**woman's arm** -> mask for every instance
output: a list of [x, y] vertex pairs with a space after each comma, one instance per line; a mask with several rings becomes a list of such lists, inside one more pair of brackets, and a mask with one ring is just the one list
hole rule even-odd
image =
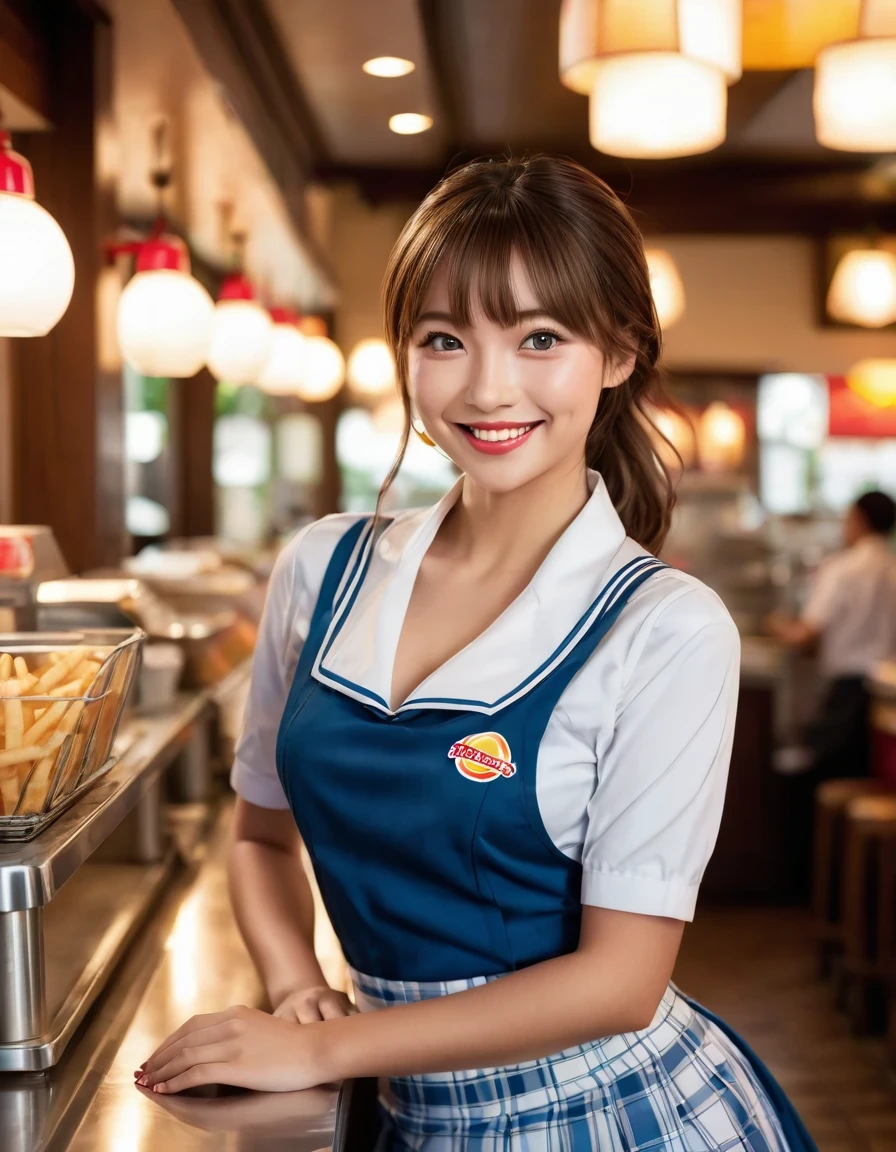
[[433, 999], [301, 1026], [243, 1007], [192, 1019], [161, 1045], [141, 1069], [140, 1085], [169, 1093], [209, 1083], [226, 1083], [259, 1090], [289, 1091], [353, 1077], [395, 1075], [506, 1065], [541, 1057], [593, 1039], [642, 1029], [651, 1022], [671, 975], [684, 927], [683, 921], [585, 906], [578, 951], [533, 966], [471, 990]]
[[275, 1009], [291, 991], [325, 986], [326, 982], [315, 956], [313, 946], [314, 911], [312, 894], [300, 857], [301, 842], [291, 811], [260, 808], [239, 797], [236, 801], [231, 843], [228, 859], [228, 876], [231, 901], [240, 931], [264, 983], [271, 1002]]
[[584, 906], [580, 944], [576, 952], [544, 962], [468, 991], [355, 1016], [320, 1026], [317, 1036], [322, 1071], [327, 1080], [364, 1076], [410, 1074], [508, 1065], [545, 1056], [593, 1039], [643, 1029], [650, 1024], [670, 979], [684, 928], [683, 921]]

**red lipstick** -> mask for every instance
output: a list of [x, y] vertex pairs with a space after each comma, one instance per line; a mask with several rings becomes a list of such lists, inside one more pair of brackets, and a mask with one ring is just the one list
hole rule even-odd
[[[492, 455], [504, 455], [520, 447], [528, 440], [543, 421], [525, 422], [495, 421], [497, 422], [476, 422], [468, 425], [462, 424], [458, 425], [468, 442], [480, 453]], [[500, 438], [491, 439], [489, 434], [511, 433], [519, 429], [528, 429], [528, 431]], [[476, 435], [474, 430], [486, 435], [485, 438]]]

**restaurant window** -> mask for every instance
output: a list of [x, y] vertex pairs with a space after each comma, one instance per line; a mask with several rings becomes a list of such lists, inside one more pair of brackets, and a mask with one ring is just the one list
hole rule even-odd
[[828, 419], [827, 379], [822, 375], [778, 373], [761, 376], [758, 385], [757, 412], [757, 429], [760, 445], [759, 489], [762, 504], [769, 512], [780, 515], [808, 514], [815, 502], [820, 451], [827, 435]]
[[125, 400], [125, 515], [126, 527], [133, 540], [135, 551], [168, 535], [171, 523], [172, 469], [168, 413], [170, 387], [167, 379], [142, 376], [126, 364], [124, 370]]
[[298, 411], [287, 411], [278, 414], [273, 427], [274, 441], [274, 477], [272, 497], [272, 524], [274, 531], [283, 534], [291, 532], [311, 518], [318, 503], [318, 490], [323, 478], [324, 432], [320, 419], [312, 412]]
[[216, 497], [216, 532], [222, 538], [251, 545], [263, 543], [269, 534], [270, 520], [270, 493], [272, 473], [272, 435], [269, 397], [253, 386], [235, 386], [221, 382], [216, 391], [216, 413], [213, 437], [213, 473]]
[[878, 408], [854, 393], [840, 376], [788, 373], [763, 375], [759, 382], [757, 425], [760, 444], [760, 497], [767, 511], [784, 516], [807, 514], [840, 515], [861, 493], [878, 487], [896, 497], [896, 421], [888, 409]]
[[[387, 401], [372, 411], [361, 407], [349, 408], [340, 415], [336, 433], [336, 453], [341, 475], [341, 504], [344, 511], [369, 511], [375, 508], [380, 487], [393, 463], [400, 441], [404, 417], [400, 401]], [[428, 505], [438, 500], [450, 488], [457, 476], [454, 464], [436, 448], [426, 445], [412, 432], [402, 466], [384, 502], [384, 510]]]

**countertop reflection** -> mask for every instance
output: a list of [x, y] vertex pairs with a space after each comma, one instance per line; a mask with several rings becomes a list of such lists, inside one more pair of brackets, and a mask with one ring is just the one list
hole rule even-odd
[[160, 1096], [135, 1086], [133, 1073], [163, 1039], [190, 1017], [237, 1004], [261, 1005], [262, 988], [236, 928], [229, 905], [224, 859], [231, 806], [225, 805], [219, 813], [199, 866], [184, 870], [150, 919], [82, 1031], [57, 1066], [45, 1074], [0, 1074], [0, 1147], [5, 1152], [185, 1152], [204, 1150], [252, 1152], [313, 1152], [331, 1147], [335, 1123], [338, 1085], [294, 1093], [252, 1093], [220, 1088], [211, 1095]]

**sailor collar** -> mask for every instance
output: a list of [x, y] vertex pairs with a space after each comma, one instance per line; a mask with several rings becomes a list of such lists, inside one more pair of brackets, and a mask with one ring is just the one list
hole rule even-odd
[[473, 711], [491, 715], [531, 690], [559, 665], [601, 611], [606, 609], [624, 585], [627, 564], [647, 555], [629, 540], [598, 472], [589, 471], [591, 495], [584, 508], [556, 542], [526, 588], [486, 630], [427, 677], [395, 711], [389, 707], [393, 664], [403, 623], [419, 567], [444, 518], [460, 496], [463, 478], [432, 508], [400, 514], [374, 539], [369, 526], [362, 534], [336, 596], [333, 617], [312, 669], [315, 680], [390, 716], [421, 708]]

